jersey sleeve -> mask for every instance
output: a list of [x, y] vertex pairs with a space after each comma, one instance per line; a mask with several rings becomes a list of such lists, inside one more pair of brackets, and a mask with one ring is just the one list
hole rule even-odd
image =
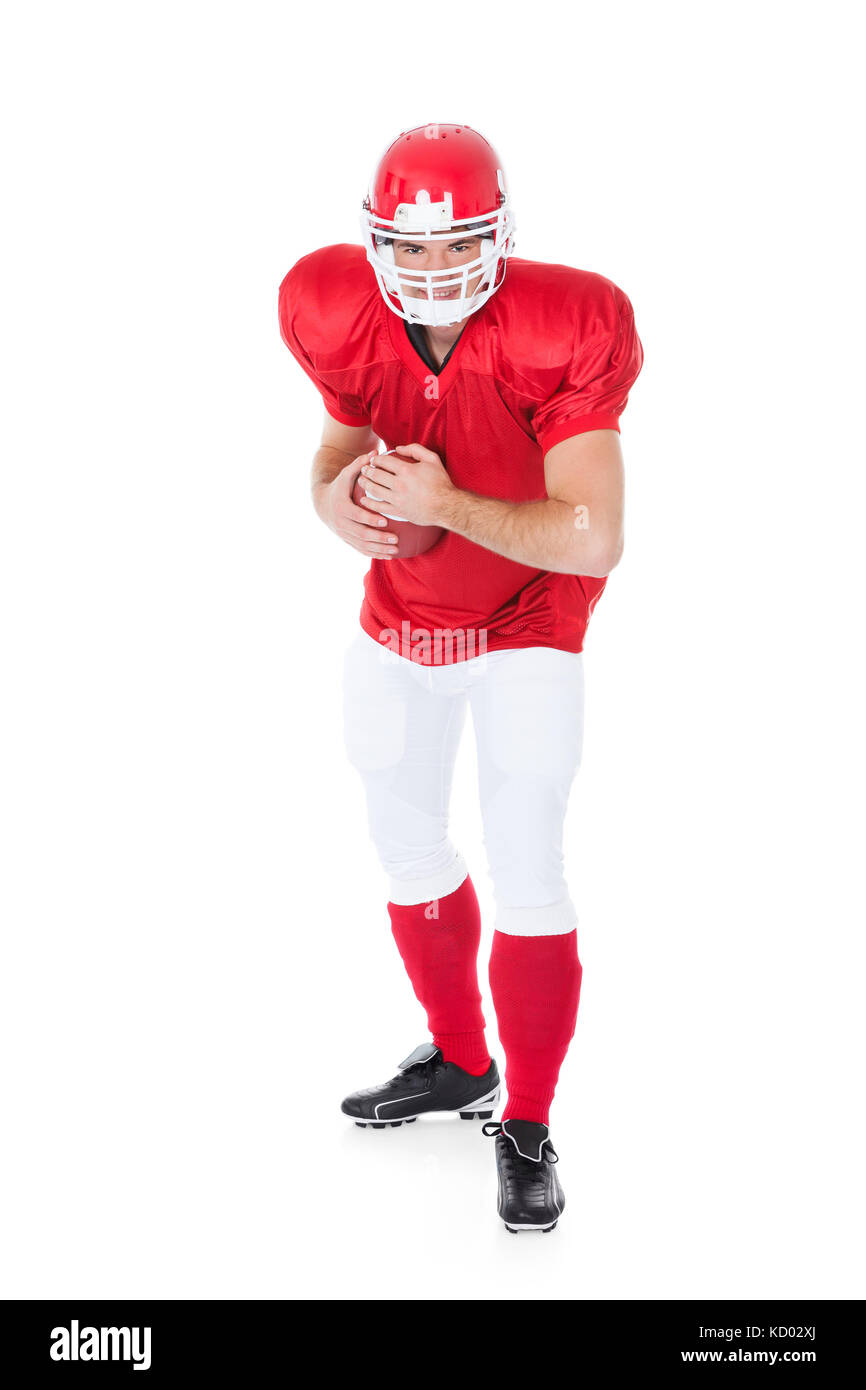
[[610, 429], [619, 431], [619, 417], [625, 408], [630, 390], [643, 365], [643, 349], [635, 327], [633, 309], [627, 297], [613, 286], [614, 292], [604, 306], [601, 326], [586, 342], [577, 344], [563, 378], [556, 391], [536, 409], [532, 418], [532, 427], [544, 453], [569, 437], [593, 430]]
[[353, 427], [363, 427], [370, 424], [370, 418], [359, 398], [341, 390], [336, 374], [323, 371], [317, 363], [314, 354], [305, 347], [298, 332], [303, 333], [303, 307], [305, 262], [302, 260], [290, 271], [281, 284], [279, 294], [279, 325], [282, 338], [288, 348], [318, 389], [329, 414], [340, 423]]

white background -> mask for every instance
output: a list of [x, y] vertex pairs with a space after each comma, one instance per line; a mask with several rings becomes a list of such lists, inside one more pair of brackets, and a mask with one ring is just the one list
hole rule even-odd
[[[528, 1298], [862, 1297], [863, 1046], [862, 439], [863, 264], [854, 4], [603, 4], [392, 7], [168, 2], [32, 4], [4, 10], [0, 88], [4, 132], [2, 614], [2, 1283], [4, 1297]], [[587, 748], [568, 823], [570, 882], [579, 910], [585, 994], [552, 1121], [569, 1208], [554, 1236], [508, 1238], [496, 1216], [493, 1144], [460, 1121], [361, 1132], [338, 1114], [345, 1092], [386, 1077], [426, 1031], [390, 936], [359, 785], [344, 758], [339, 717], [341, 658], [357, 621], [364, 561], [323, 530], [308, 505], [308, 465], [319, 436], [320, 401], [277, 335], [277, 284], [297, 257], [326, 242], [357, 239], [357, 210], [376, 157], [399, 129], [441, 119], [475, 124], [502, 153], [518, 216], [518, 255], [577, 264], [613, 278], [632, 299], [647, 360], [622, 424], [629, 483], [627, 553], [596, 613], [587, 645]], [[468, 732], [453, 804], [455, 837], [471, 864], [491, 926]]]

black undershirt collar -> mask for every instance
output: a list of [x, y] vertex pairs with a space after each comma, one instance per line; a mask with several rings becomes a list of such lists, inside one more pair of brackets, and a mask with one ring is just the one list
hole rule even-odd
[[407, 334], [412, 345], [418, 354], [434, 374], [438, 376], [447, 364], [459, 340], [463, 330], [447, 353], [441, 365], [437, 366], [430, 352], [422, 325], [404, 320], [404, 324]]

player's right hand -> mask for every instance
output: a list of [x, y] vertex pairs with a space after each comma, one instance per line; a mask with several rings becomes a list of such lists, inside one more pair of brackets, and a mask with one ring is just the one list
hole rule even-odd
[[327, 525], [343, 541], [366, 556], [389, 560], [398, 554], [397, 537], [387, 529], [388, 523], [386, 519], [369, 510], [357, 506], [352, 499], [352, 491], [361, 467], [377, 457], [377, 450], [360, 455], [348, 465], [323, 489], [324, 495], [320, 514]]

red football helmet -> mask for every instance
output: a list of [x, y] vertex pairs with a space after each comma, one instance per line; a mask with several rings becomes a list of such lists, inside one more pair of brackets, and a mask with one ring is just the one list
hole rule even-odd
[[[503, 283], [506, 259], [513, 249], [514, 221], [508, 202], [501, 162], [489, 142], [467, 125], [433, 124], [403, 132], [386, 150], [373, 176], [361, 220], [364, 243], [385, 302], [396, 314], [407, 320], [432, 325], [454, 324], [480, 308]], [[466, 264], [438, 271], [397, 269], [394, 256], [395, 241], [454, 243], [460, 233], [482, 237], [480, 255]]]

